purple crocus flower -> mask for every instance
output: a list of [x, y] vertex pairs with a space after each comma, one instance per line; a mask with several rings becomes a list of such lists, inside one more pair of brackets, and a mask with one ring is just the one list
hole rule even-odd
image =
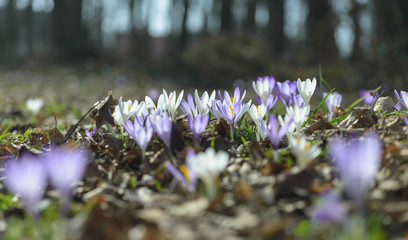
[[25, 207], [31, 214], [35, 216], [37, 212], [36, 206], [42, 198], [46, 185], [46, 180], [47, 176], [42, 164], [36, 157], [30, 155], [24, 155], [20, 161], [13, 159], [9, 160], [3, 173], [4, 179], [4, 183], [8, 190], [14, 194], [18, 194], [20, 197]]
[[[334, 113], [335, 109], [340, 106], [342, 99], [342, 95], [336, 92], [333, 92], [326, 98], [325, 103], [326, 106], [329, 112], [328, 119], [329, 121], [332, 120]], [[326, 97], [327, 94], [325, 91], [322, 96]]]
[[235, 126], [238, 121], [248, 110], [252, 101], [247, 102], [249, 103], [243, 104], [240, 100], [235, 103], [229, 103], [224, 98], [224, 101], [216, 101], [215, 104], [218, 111], [219, 112], [213, 112], [213, 113], [216, 117], [217, 115], [226, 120], [230, 125], [235, 127]]
[[280, 127], [279, 129], [279, 126], [278, 121], [274, 115], [270, 115], [269, 122], [267, 126], [263, 121], [261, 124], [263, 130], [270, 141], [274, 149], [277, 150], [279, 146], [279, 144], [282, 139], [287, 133], [291, 124], [292, 124], [293, 120], [294, 119], [290, 119], [290, 120], [284, 123], [286, 124]]
[[183, 99], [181, 102], [181, 109], [185, 114], [190, 115], [194, 117], [197, 116], [197, 108], [194, 103], [193, 96], [190, 94], [188, 94], [187, 99], [187, 101]]
[[200, 137], [202, 133], [203, 133], [207, 126], [209, 121], [209, 116], [207, 115], [204, 116], [200, 114], [194, 118], [190, 115], [187, 115], [188, 125], [190, 129], [193, 134], [194, 139], [195, 143], [199, 143]]
[[300, 94], [294, 95], [296, 94], [292, 94], [292, 102], [298, 106], [298, 107], [302, 108], [306, 105], [305, 101], [304, 101], [302, 96]]
[[379, 137], [374, 134], [365, 134], [361, 140], [353, 139], [347, 144], [346, 140], [336, 139], [329, 144], [330, 148], [330, 153], [334, 158], [335, 164], [338, 168], [340, 177], [344, 184], [347, 193], [357, 207], [362, 207], [365, 201], [366, 196], [369, 189], [370, 185], [379, 169], [382, 156], [382, 143]]
[[398, 103], [405, 107], [405, 109], [407, 109], [408, 111], [408, 97], [407, 92], [403, 91], [400, 91], [400, 95], [395, 89], [394, 91], [395, 95], [398, 101]]
[[347, 208], [342, 202], [338, 195], [334, 192], [330, 191], [322, 194], [321, 198], [317, 206], [311, 208], [309, 214], [312, 220], [317, 222], [322, 223], [326, 222], [339, 224], [343, 223], [347, 218]]
[[292, 95], [296, 95], [297, 91], [297, 82], [295, 81], [286, 80], [285, 82], [276, 82], [276, 86], [279, 98], [281, 100], [285, 107], [289, 106], [292, 102]]
[[146, 149], [152, 137], [153, 133], [153, 128], [150, 122], [151, 121], [146, 121], [144, 125], [142, 125], [144, 122], [143, 117], [139, 118], [136, 115], [135, 120], [133, 124], [130, 120], [128, 120], [122, 124], [123, 127], [128, 133], [135, 141], [141, 149], [143, 157], [145, 156]]
[[407, 127], [408, 125], [408, 118], [406, 117], [402, 117], [403, 122]]
[[54, 188], [60, 192], [63, 199], [64, 207], [66, 207], [72, 194], [72, 191], [76, 183], [81, 180], [85, 172], [87, 163], [87, 154], [84, 152], [72, 149], [67, 150], [65, 149], [56, 149], [48, 153], [43, 160], [44, 166], [47, 171], [47, 174]]
[[166, 111], [162, 115], [158, 114], [158, 113], [154, 116], [149, 119], [151, 124], [156, 132], [162, 140], [168, 149], [170, 149], [172, 126], [172, 121]]
[[234, 104], [238, 102], [242, 102], [245, 97], [246, 94], [246, 90], [244, 90], [244, 91], [241, 98], [241, 95], [240, 90], [237, 86], [234, 91], [234, 96], [232, 97], [230, 97], [229, 93], [226, 91], [224, 91], [224, 100], [222, 97], [220, 91], [218, 91], [218, 95], [221, 101], [225, 101], [230, 105]]
[[196, 189], [197, 177], [195, 173], [191, 167], [191, 161], [195, 155], [195, 154], [194, 150], [190, 149], [187, 153], [186, 158], [186, 164], [180, 167], [180, 171], [175, 167], [170, 162], [166, 161], [165, 164], [166, 169], [173, 175], [173, 177], [183, 184], [184, 187], [190, 192], [195, 192]]
[[373, 105], [378, 98], [379, 96], [378, 92], [375, 92], [375, 93], [374, 97], [371, 93], [374, 91], [370, 90], [361, 90], [359, 93], [360, 97], [366, 97], [363, 100], [364, 104], [369, 105], [369, 106]]
[[259, 96], [257, 96], [255, 97], [259, 105], [265, 105], [269, 111], [270, 110], [272, 109], [272, 108], [276, 103], [278, 99], [278, 96], [277, 96], [274, 98], [273, 94], [269, 94], [267, 97], [266, 103], [264, 103], [263, 99]]
[[248, 110], [251, 104], [251, 100], [247, 103], [243, 104], [242, 102], [246, 94], [246, 89], [243, 93], [242, 98], [241, 96], [239, 88], [236, 88], [234, 92], [234, 97], [232, 98], [226, 90], [224, 93], [224, 100], [219, 91], [218, 93], [220, 100], [213, 100], [211, 106], [211, 111], [213, 115], [217, 117], [217, 119], [224, 118], [231, 126], [235, 126], [237, 122]]
[[90, 142], [96, 134], [97, 127], [95, 126], [94, 128], [88, 131], [86, 131], [86, 141]]

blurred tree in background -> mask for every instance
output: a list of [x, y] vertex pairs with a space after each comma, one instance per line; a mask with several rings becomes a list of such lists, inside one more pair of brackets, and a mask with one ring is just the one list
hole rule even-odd
[[317, 75], [318, 66], [322, 65], [326, 78], [330, 81], [343, 81], [340, 87], [349, 88], [372, 87], [386, 81], [397, 87], [408, 81], [406, 66], [408, 62], [408, 2], [404, 0], [200, 0], [15, 0], [0, 0], [0, 65], [5, 66], [19, 66], [26, 64], [72, 63], [119, 64], [125, 63], [135, 68], [144, 68], [158, 76], [170, 75], [180, 79], [199, 79], [202, 86], [212, 86], [221, 80], [228, 87], [236, 78], [249, 79], [261, 75], [274, 75], [280, 80], [302, 78]]

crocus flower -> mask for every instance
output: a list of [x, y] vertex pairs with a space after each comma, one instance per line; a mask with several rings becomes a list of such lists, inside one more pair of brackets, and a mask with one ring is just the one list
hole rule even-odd
[[231, 126], [235, 127], [239, 119], [247, 112], [252, 101], [250, 100], [248, 103], [244, 104], [240, 101], [233, 103], [229, 100], [230, 103], [224, 99], [221, 103], [221, 101], [216, 101], [215, 104], [218, 111], [214, 111], [213, 113], [215, 116], [219, 116], [225, 119]]
[[359, 93], [360, 97], [366, 97], [363, 100], [364, 104], [369, 105], [369, 106], [373, 105], [378, 98], [379, 95], [378, 92], [375, 92], [374, 97], [371, 93], [374, 91], [370, 90], [361, 90]]
[[293, 118], [293, 121], [297, 132], [299, 131], [304, 123], [308, 118], [308, 117], [310, 110], [310, 105], [306, 105], [306, 106], [301, 108], [296, 105], [292, 106], [290, 106], [286, 108], [286, 114], [289, 118]]
[[276, 86], [278, 94], [278, 96], [285, 107], [289, 106], [291, 104], [292, 100], [292, 95], [296, 95], [297, 89], [296, 83], [297, 82], [293, 81], [294, 82], [287, 80], [284, 82], [276, 82]]
[[138, 103], [137, 99], [132, 103], [131, 99], [125, 102], [122, 101], [122, 97], [119, 97], [119, 102], [115, 109], [113, 113], [113, 117], [115, 122], [115, 124], [120, 125], [134, 115], [141, 115], [146, 109], [145, 102]]
[[324, 223], [326, 222], [331, 223], [342, 224], [347, 218], [347, 209], [346, 207], [339, 197], [335, 192], [329, 191], [331, 192], [326, 192], [322, 194], [321, 198], [317, 205], [311, 208], [309, 214], [312, 220], [318, 223]]
[[181, 102], [181, 109], [183, 112], [184, 113], [193, 117], [197, 116], [198, 110], [197, 112], [197, 107], [195, 106], [193, 98], [191, 94], [188, 94], [187, 99], [187, 101], [183, 99]]
[[278, 99], [278, 96], [274, 97], [273, 94], [269, 94], [267, 97], [266, 102], [264, 102], [264, 101], [261, 97], [257, 96], [256, 95], [256, 99], [259, 105], [265, 105], [269, 111], [270, 110], [272, 109], [272, 108], [276, 103]]
[[[329, 111], [328, 120], [331, 121], [333, 117], [336, 107], [339, 107], [341, 103], [342, 99], [342, 95], [336, 92], [333, 92], [326, 98], [325, 103], [326, 106], [328, 111]], [[325, 93], [327, 92], [323, 93], [324, 97], [326, 97], [327, 93]]]
[[369, 187], [379, 169], [382, 156], [382, 143], [378, 136], [374, 134], [365, 134], [361, 140], [357, 139], [353, 139], [348, 143], [344, 140], [337, 138], [329, 143], [330, 153], [333, 158], [338, 169], [340, 177], [345, 186], [346, 191], [349, 197], [352, 199], [355, 206], [360, 207], [364, 204]]
[[395, 89], [394, 92], [399, 104], [400, 104], [408, 110], [408, 97], [407, 92], [403, 91], [400, 91], [400, 95]]
[[256, 135], [257, 141], [260, 141], [261, 139], [261, 134], [260, 134], [262, 131], [261, 127], [261, 123], [266, 113], [266, 107], [265, 105], [261, 105], [257, 106], [253, 104], [252, 104], [249, 110], [249, 114], [256, 126]]
[[204, 92], [201, 98], [199, 97], [197, 89], [195, 91], [195, 102], [197, 107], [198, 113], [202, 114], [203, 115], [207, 115], [209, 112], [209, 106], [211, 103], [215, 98], [216, 93], [214, 89], [210, 96], [208, 95], [207, 91]]
[[313, 145], [309, 142], [303, 137], [289, 137], [289, 146], [291, 151], [296, 157], [297, 162], [300, 166], [304, 166], [312, 160], [316, 158], [320, 154], [321, 150], [317, 145]]
[[223, 101], [227, 102], [227, 104], [232, 105], [238, 102], [242, 102], [245, 97], [246, 93], [246, 91], [245, 89], [243, 93], [241, 98], [241, 93], [239, 88], [237, 86], [234, 91], [234, 96], [232, 97], [230, 97], [229, 93], [226, 91], [224, 91], [224, 100], [222, 97], [220, 91], [218, 91], [218, 95], [220, 100]]
[[402, 117], [403, 122], [407, 127], [408, 125], [408, 118], [406, 117]]
[[274, 115], [270, 115], [269, 122], [266, 126], [265, 122], [262, 126], [262, 130], [266, 133], [266, 135], [270, 141], [274, 149], [277, 150], [279, 146], [279, 144], [282, 139], [287, 133], [289, 128], [293, 121], [293, 119], [291, 119], [283, 125], [282, 124], [280, 128], [278, 122]]
[[51, 152], [45, 156], [44, 162], [44, 166], [47, 171], [47, 174], [54, 188], [60, 192], [63, 199], [64, 205], [68, 203], [70, 198], [72, 194], [73, 189], [77, 183], [77, 182], [81, 180], [85, 172], [87, 163], [87, 157], [86, 153], [76, 150], [72, 149], [68, 150], [62, 149], [51, 150]]
[[141, 122], [144, 121], [139, 119], [141, 118], [136, 118], [133, 124], [130, 120], [129, 120], [122, 124], [123, 127], [128, 133], [135, 141], [140, 148], [141, 148], [143, 157], [145, 156], [146, 149], [152, 137], [153, 133], [153, 128], [151, 125], [150, 121], [146, 121], [145, 125]]
[[287, 124], [289, 125], [287, 133], [289, 135], [293, 135], [293, 133], [295, 130], [295, 124], [293, 122], [293, 118], [289, 117], [291, 116], [286, 115], [282, 118], [281, 114], [280, 116], [279, 114], [278, 119], [280, 126], [283, 126]]
[[166, 161], [165, 164], [166, 169], [180, 182], [181, 182], [184, 187], [190, 192], [195, 192], [196, 189], [197, 177], [194, 171], [191, 167], [191, 162], [195, 154], [194, 150], [190, 149], [187, 153], [186, 158], [186, 164], [179, 167], [180, 171], [175, 167], [170, 162]]
[[159, 109], [163, 111], [167, 111], [169, 113], [170, 117], [174, 118], [177, 111], [181, 103], [182, 98], [183, 98], [184, 91], [183, 89], [177, 97], [176, 91], [171, 92], [168, 96], [167, 92], [163, 89], [163, 93], [159, 96], [158, 103], [158, 109]]
[[150, 118], [149, 119], [152, 126], [155, 131], [162, 140], [168, 149], [170, 149], [172, 125], [172, 121], [166, 111], [162, 115], [158, 114]]
[[299, 94], [296, 95], [292, 94], [292, 102], [299, 107], [302, 108], [305, 106], [306, 106], [306, 104], [301, 95]]
[[264, 77], [258, 77], [257, 80], [252, 83], [253, 88], [255, 92], [263, 101], [265, 104], [267, 101], [267, 97], [268, 99], [269, 94], [271, 94], [275, 86], [276, 81], [274, 77], [272, 76], [266, 76]]
[[96, 126], [90, 130], [86, 131], [86, 141], [90, 142], [96, 134], [96, 130], [97, 130]]
[[316, 78], [313, 78], [313, 80], [310, 80], [309, 78], [304, 81], [301, 81], [300, 78], [297, 81], [297, 88], [299, 92], [306, 104], [307, 105], [309, 105], [311, 97], [312, 97], [314, 92], [316, 88], [316, 84], [317, 84]]
[[202, 133], [203, 133], [207, 126], [209, 121], [209, 116], [207, 115], [204, 116], [200, 114], [194, 118], [190, 115], [187, 115], [188, 123], [189, 128], [193, 134], [194, 139], [195, 143], [199, 143], [200, 137]]
[[44, 103], [42, 99], [42, 98], [31, 98], [26, 101], [26, 107], [29, 111], [35, 115], [40, 111]]
[[218, 176], [226, 167], [228, 163], [229, 156], [226, 152], [222, 151], [217, 152], [212, 148], [208, 148], [205, 152], [201, 152], [194, 156], [191, 156], [191, 159], [189, 161], [191, 169], [196, 173], [197, 177], [201, 179], [204, 183], [206, 188], [207, 196], [210, 200], [214, 200], [217, 194], [216, 181]]
[[37, 205], [42, 198], [46, 185], [46, 172], [41, 162], [35, 157], [26, 155], [22, 157], [21, 162], [15, 159], [11, 159], [7, 164], [5, 169], [2, 175], [5, 176], [4, 183], [8, 190], [14, 194], [18, 194], [20, 197], [26, 209], [33, 215], [37, 215]]

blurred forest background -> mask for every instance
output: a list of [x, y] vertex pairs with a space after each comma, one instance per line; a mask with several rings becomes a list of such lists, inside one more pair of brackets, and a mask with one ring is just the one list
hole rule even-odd
[[280, 81], [317, 76], [320, 64], [326, 79], [337, 88], [350, 89], [373, 88], [386, 81], [390, 87], [407, 89], [408, 78], [408, 1], [403, 0], [122, 0], [0, 0], [0, 69], [39, 68], [64, 65], [78, 67], [83, 71], [101, 71], [108, 66], [125, 66], [129, 71], [141, 69], [156, 79], [169, 76], [183, 86], [212, 87], [221, 86], [230, 87], [236, 79], [248, 80], [263, 75], [273, 75]]

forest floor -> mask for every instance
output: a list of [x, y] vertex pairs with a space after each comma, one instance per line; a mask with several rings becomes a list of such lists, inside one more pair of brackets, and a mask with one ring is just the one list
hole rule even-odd
[[[62, 214], [59, 209], [59, 194], [49, 187], [42, 198], [40, 216], [34, 219], [25, 212], [20, 200], [10, 193], [4, 185], [4, 176], [0, 184], [0, 238], [9, 239], [332, 239], [333, 233], [340, 239], [361, 239], [362, 235], [370, 239], [408, 239], [408, 128], [403, 121], [404, 112], [397, 112], [385, 104], [379, 112], [360, 104], [352, 108], [339, 111], [339, 121], [327, 123], [322, 109], [312, 116], [309, 123], [297, 133], [322, 150], [319, 156], [303, 166], [288, 146], [286, 136], [275, 153], [268, 139], [259, 143], [255, 139], [250, 118], [231, 140], [230, 129], [225, 121], [211, 120], [198, 145], [194, 144], [184, 115], [180, 114], [173, 123], [171, 150], [166, 149], [160, 139], [154, 136], [146, 151], [146, 159], [142, 160], [141, 150], [128, 135], [121, 133], [120, 127], [103, 123], [91, 140], [85, 134], [98, 123], [87, 112], [97, 106], [106, 105], [113, 108], [115, 100], [109, 101], [108, 91], [113, 91], [113, 99], [137, 99], [141, 102], [151, 89], [180, 92], [181, 88], [164, 80], [155, 80], [143, 72], [125, 75], [118, 68], [96, 74], [84, 73], [67, 69], [45, 69], [40, 73], [24, 70], [2, 72], [0, 79], [0, 173], [7, 167], [7, 162], [19, 158], [27, 152], [40, 156], [57, 145], [61, 148], [82, 148], [87, 150], [89, 157], [85, 176], [75, 189], [68, 213]], [[363, 213], [353, 207], [349, 197], [344, 193], [338, 172], [329, 153], [329, 143], [336, 137], [348, 138], [362, 135], [366, 132], [375, 132], [382, 140], [382, 159], [380, 169], [370, 187]], [[187, 150], [193, 148], [197, 153], [211, 147], [229, 153], [228, 165], [217, 179], [218, 193], [215, 199], [209, 199], [204, 193], [204, 187], [201, 181], [194, 193], [189, 192], [163, 167], [167, 160], [180, 167], [185, 161]], [[332, 189], [339, 192], [348, 212], [347, 223], [339, 224], [313, 221], [310, 214], [323, 193]], [[32, 114], [24, 104], [28, 99], [40, 97], [45, 101], [40, 113]], [[317, 109], [320, 102], [315, 95], [310, 111]], [[357, 93], [352, 93], [345, 101], [352, 102]], [[185, 89], [184, 100], [189, 92], [193, 94], [194, 89]], [[254, 93], [249, 93], [245, 101], [253, 99]], [[248, 92], [253, 92], [251, 84], [247, 84]], [[388, 112], [380, 114], [385, 108]], [[279, 160], [275, 159], [278, 151]]]

